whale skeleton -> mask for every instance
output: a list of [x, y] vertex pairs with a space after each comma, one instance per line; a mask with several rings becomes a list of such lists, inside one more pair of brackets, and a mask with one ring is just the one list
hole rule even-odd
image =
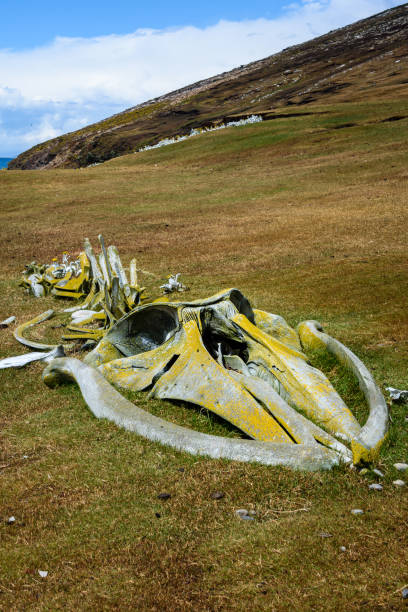
[[[311, 321], [300, 323], [297, 333], [279, 316], [252, 309], [248, 301], [237, 289], [230, 289], [205, 300], [190, 302], [157, 301], [137, 307], [117, 321], [84, 360], [56, 359], [44, 370], [44, 381], [51, 386], [68, 379], [77, 381], [86, 402], [93, 413], [148, 438], [194, 454], [287, 466], [307, 470], [328, 469], [340, 463], [366, 463], [374, 461], [387, 434], [388, 420], [387, 404], [367, 368], [349, 349], [323, 332], [318, 323]], [[149, 392], [149, 397], [184, 401], [206, 408], [234, 425], [253, 440], [247, 440], [210, 436], [179, 427], [150, 415], [127, 400], [112, 385], [118, 388]], [[303, 350], [317, 348], [331, 352], [356, 375], [369, 407], [367, 423], [361, 427], [324, 374], [309, 364]]]
[[[38, 359], [47, 361], [43, 379], [50, 387], [67, 380], [76, 381], [91, 411], [145, 437], [191, 453], [311, 470], [326, 469], [341, 463], [363, 464], [375, 461], [387, 435], [388, 421], [387, 405], [369, 370], [351, 350], [324, 332], [317, 321], [304, 321], [294, 330], [280, 316], [252, 308], [246, 297], [237, 289], [228, 289], [206, 299], [193, 301], [171, 301], [171, 295], [184, 289], [177, 275], [168, 277], [171, 281], [161, 287], [166, 294], [150, 302], [138, 284], [136, 261], [132, 260], [129, 267], [130, 283], [115, 246], [106, 247], [100, 235], [101, 254], [96, 256], [88, 239], [74, 267], [65, 256], [63, 269], [58, 263], [43, 271], [44, 287], [85, 298], [81, 304], [64, 310], [72, 319], [62, 340], [92, 342], [94, 347], [82, 361], [64, 355], [57, 346], [26, 339], [26, 330], [51, 318], [55, 311], [50, 310], [15, 328], [16, 340], [39, 352], [4, 360], [4, 367], [17, 367]], [[209, 410], [231, 423], [250, 439], [227, 438], [207, 435], [174, 425], [147, 413], [124, 398], [116, 388], [148, 392], [150, 397], [183, 401]], [[316, 350], [330, 353], [355, 375], [367, 402], [369, 413], [366, 423], [361, 426], [325, 375], [309, 363], [305, 351]]]

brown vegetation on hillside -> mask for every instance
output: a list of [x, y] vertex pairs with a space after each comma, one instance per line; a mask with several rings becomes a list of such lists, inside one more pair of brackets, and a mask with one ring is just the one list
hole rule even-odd
[[272, 56], [189, 86], [134, 107], [100, 122], [36, 146], [20, 155], [8, 165], [12, 169], [30, 169], [64, 167], [69, 168], [82, 167], [135, 151], [147, 144], [154, 144], [163, 138], [187, 134], [192, 128], [206, 126], [235, 117], [278, 112], [293, 106], [305, 110], [316, 101], [326, 104], [347, 101], [374, 101], [380, 97], [391, 95], [395, 98], [406, 94], [408, 80], [405, 62], [408, 54], [408, 3], [332, 32], [303, 44], [292, 47]]

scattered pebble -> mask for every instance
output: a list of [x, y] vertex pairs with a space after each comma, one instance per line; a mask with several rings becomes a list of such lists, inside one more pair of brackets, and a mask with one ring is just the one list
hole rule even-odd
[[248, 510], [244, 509], [239, 509], [235, 510], [235, 512], [236, 516], [242, 520], [249, 520], [251, 521], [255, 519], [253, 517], [249, 515]]
[[16, 520], [14, 516], [12, 516], [8, 518], [6, 522], [8, 523], [6, 524], [14, 524]]
[[342, 552], [346, 552], [346, 550], [347, 550], [345, 546], [340, 546], [340, 551]]
[[384, 477], [384, 474], [378, 469], [372, 469], [373, 473], [380, 477]]
[[181, 468], [177, 468], [177, 472], [178, 470], [181, 474], [182, 473], [186, 470], [185, 469], [184, 467], [179, 467]]
[[408, 464], [406, 463], [395, 463], [394, 466], [398, 471], [404, 471], [408, 469]]
[[27, 455], [23, 455], [23, 459], [27, 459], [30, 457]]
[[406, 485], [405, 481], [398, 479], [394, 481], [393, 480], [393, 484], [398, 487], [402, 487]]
[[330, 533], [326, 532], [321, 532], [320, 531], [319, 536], [323, 538], [329, 538], [334, 536]]
[[404, 587], [402, 590], [402, 598], [404, 599], [408, 599], [408, 587]]
[[246, 515], [248, 514], [248, 510], [244, 509], [238, 509], [236, 510], [235, 511], [236, 515], [240, 516], [242, 515]]
[[382, 491], [383, 490], [383, 486], [381, 484], [377, 483], [374, 483], [369, 485], [369, 489], [370, 489], [378, 491]]
[[211, 498], [217, 500], [221, 499], [225, 497], [225, 494], [222, 492], [218, 491], [211, 493]]
[[45, 578], [48, 576], [48, 571], [46, 571], [38, 570], [38, 575], [39, 573], [40, 577]]
[[364, 514], [364, 511], [361, 509], [356, 508], [351, 510], [351, 514], [356, 515], [360, 515]]
[[161, 518], [161, 514], [157, 512], [155, 512], [156, 519], [157, 518]]
[[170, 498], [171, 498], [171, 494], [167, 493], [161, 493], [157, 495], [157, 498], [161, 500], [166, 500]]
[[363, 475], [368, 474], [369, 470], [366, 468], [364, 468], [360, 470], [359, 473], [361, 475]]

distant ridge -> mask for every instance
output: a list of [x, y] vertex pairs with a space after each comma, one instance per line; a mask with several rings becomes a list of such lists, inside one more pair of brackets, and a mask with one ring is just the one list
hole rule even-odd
[[271, 119], [280, 113], [310, 112], [314, 105], [380, 99], [394, 99], [406, 96], [408, 89], [408, 3], [399, 6], [299, 45], [291, 47], [271, 56], [169, 93], [126, 110], [97, 123], [38, 145], [21, 154], [9, 164], [9, 169], [78, 168], [136, 151], [143, 146], [157, 143], [161, 139], [189, 133], [192, 128], [209, 126], [221, 122], [255, 114]]

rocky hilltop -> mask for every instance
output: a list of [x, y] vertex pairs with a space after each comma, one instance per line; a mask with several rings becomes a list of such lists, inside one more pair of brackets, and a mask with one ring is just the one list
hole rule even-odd
[[9, 169], [78, 168], [136, 151], [143, 146], [157, 143], [161, 139], [189, 133], [192, 128], [206, 127], [256, 113], [269, 120], [287, 113], [305, 112], [317, 104], [332, 104], [337, 102], [400, 98], [407, 94], [408, 76], [408, 3], [334, 31], [303, 44], [288, 48], [274, 55], [191, 85], [133, 107], [97, 123], [40, 144], [21, 154], [9, 164]]

